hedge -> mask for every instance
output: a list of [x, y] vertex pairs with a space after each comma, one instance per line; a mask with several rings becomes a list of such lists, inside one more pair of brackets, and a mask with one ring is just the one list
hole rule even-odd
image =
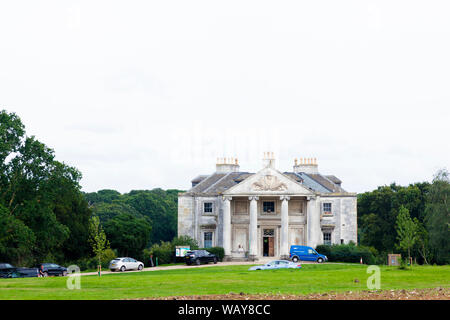
[[351, 244], [329, 245], [319, 245], [315, 248], [317, 252], [326, 256], [330, 262], [348, 262], [359, 263], [361, 258], [362, 258], [364, 264], [376, 264], [377, 260], [376, 257], [378, 252], [372, 247], [360, 246], [350, 243]]

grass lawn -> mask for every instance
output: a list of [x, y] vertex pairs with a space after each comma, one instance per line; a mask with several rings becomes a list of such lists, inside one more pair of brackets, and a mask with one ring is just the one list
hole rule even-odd
[[[337, 264], [305, 264], [302, 269], [271, 270], [259, 271], [248, 271], [249, 265], [215, 267], [139, 272], [103, 275], [102, 277], [94, 276], [81, 276], [81, 290], [70, 290], [66, 288], [67, 277], [32, 278], [14, 279], [0, 279], [0, 299], [116, 299], [167, 296], [238, 293], [242, 292], [252, 294], [267, 293], [301, 294], [363, 290], [367, 290], [366, 283], [367, 279], [371, 274], [366, 273], [367, 266], [356, 264], [341, 265]], [[446, 287], [450, 287], [450, 266], [415, 266], [410, 270], [401, 270], [396, 267], [381, 266], [381, 290]]]

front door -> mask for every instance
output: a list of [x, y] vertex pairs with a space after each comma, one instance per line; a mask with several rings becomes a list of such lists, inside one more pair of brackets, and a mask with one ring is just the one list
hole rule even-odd
[[263, 242], [263, 256], [274, 256], [274, 229], [264, 229]]

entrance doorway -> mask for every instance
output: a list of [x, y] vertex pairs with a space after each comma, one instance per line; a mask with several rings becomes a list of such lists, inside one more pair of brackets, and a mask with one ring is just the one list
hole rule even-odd
[[274, 229], [264, 229], [263, 232], [263, 256], [270, 256], [268, 257], [274, 256]]

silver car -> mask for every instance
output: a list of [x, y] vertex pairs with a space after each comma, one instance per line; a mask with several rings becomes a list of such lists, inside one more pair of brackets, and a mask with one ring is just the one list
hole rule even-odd
[[109, 267], [110, 271], [119, 271], [119, 270], [123, 272], [127, 270], [142, 270], [144, 267], [144, 263], [128, 257], [120, 257], [122, 258], [117, 258], [111, 261]]
[[263, 265], [250, 267], [248, 270], [250, 271], [255, 270], [269, 270], [276, 269], [293, 268], [297, 269], [301, 268], [301, 264], [300, 263], [296, 263], [286, 260], [275, 260]]

